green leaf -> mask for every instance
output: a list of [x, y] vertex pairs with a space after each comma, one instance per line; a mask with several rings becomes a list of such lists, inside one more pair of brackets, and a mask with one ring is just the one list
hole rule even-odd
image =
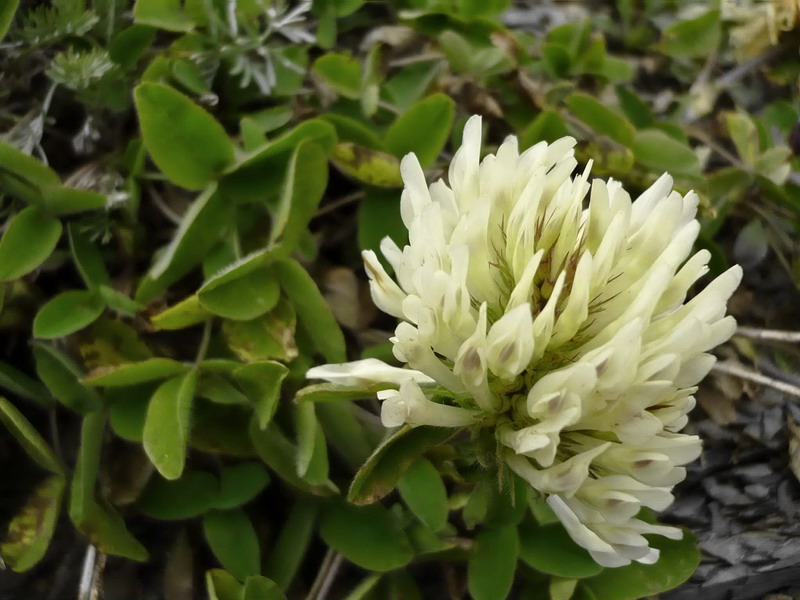
[[128, 386], [168, 378], [186, 372], [189, 367], [183, 363], [171, 359], [160, 357], [156, 357], [137, 362], [127, 363], [94, 369], [83, 379], [83, 383], [93, 386]]
[[105, 392], [109, 407], [109, 420], [111, 427], [115, 434], [124, 439], [132, 442], [141, 443], [148, 404], [154, 390], [152, 385], [145, 384], [140, 386], [108, 388]]
[[398, 489], [403, 500], [416, 517], [431, 530], [438, 531], [444, 527], [447, 522], [448, 513], [447, 492], [441, 476], [435, 466], [424, 457], [420, 457], [410, 466], [398, 482]]
[[95, 504], [94, 494], [102, 451], [103, 437], [105, 430], [105, 415], [103, 411], [95, 411], [84, 416], [81, 431], [81, 435], [78, 456], [75, 463], [71, 486], [69, 509], [69, 514], [72, 521], [78, 526], [83, 523]]
[[269, 50], [272, 56], [275, 73], [275, 84], [271, 91], [272, 95], [278, 97], [292, 97], [299, 93], [307, 72], [308, 58], [308, 50], [305, 44], [291, 44], [289, 45], [275, 45]]
[[180, 478], [173, 481], [169, 481], [156, 477], [151, 478], [147, 486], [137, 501], [137, 508], [144, 514], [155, 519], [166, 520], [175, 520], [186, 519], [198, 516], [213, 508], [219, 497], [220, 485], [216, 477], [210, 473], [203, 471], [191, 470], [184, 473]]
[[312, 68], [312, 72], [322, 79], [340, 95], [346, 98], [356, 100], [360, 98], [361, 66], [358, 60], [348, 54], [329, 52], [317, 59]]
[[275, 263], [275, 268], [284, 291], [296, 309], [298, 317], [305, 327], [316, 346], [326, 360], [332, 363], [346, 362], [346, 348], [343, 334], [314, 281], [305, 269], [299, 263], [289, 258]]
[[240, 321], [224, 320], [222, 333], [230, 349], [244, 362], [263, 362], [275, 359], [286, 361], [290, 361], [298, 356], [298, 350], [294, 338], [296, 322], [296, 316], [292, 305], [282, 297], [276, 308], [265, 315], [249, 321]]
[[226, 375], [214, 371], [203, 373], [199, 381], [197, 393], [199, 397], [205, 398], [215, 403], [225, 405], [250, 405], [250, 400], [239, 388], [231, 383]]
[[207, 541], [215, 556], [225, 568], [241, 581], [252, 575], [258, 575], [260, 571], [260, 550], [257, 536], [249, 518], [243, 510], [239, 509], [212, 510], [203, 517], [203, 530]]
[[622, 111], [632, 124], [638, 128], [652, 127], [656, 121], [654, 115], [648, 104], [643, 100], [629, 87], [625, 85], [619, 85], [615, 87], [616, 94]]
[[261, 576], [254, 576], [246, 578], [242, 600], [287, 600], [285, 596], [276, 582]]
[[257, 148], [244, 156], [242, 160], [231, 169], [221, 182], [221, 189], [228, 200], [242, 203], [272, 201], [277, 198], [285, 181], [286, 168], [293, 154], [303, 140], [313, 141], [322, 147], [327, 154], [336, 142], [336, 131], [332, 125], [320, 119], [311, 119], [301, 123], [284, 135]]
[[749, 165], [754, 165], [759, 155], [760, 151], [758, 132], [755, 124], [748, 114], [742, 111], [730, 112], [725, 113], [725, 122], [730, 136], [742, 161]]
[[369, 437], [362, 423], [356, 416], [356, 406], [351, 403], [316, 404], [316, 412], [323, 431], [330, 445], [341, 455], [355, 472], [368, 458], [374, 446]]
[[405, 427], [396, 432], [378, 447], [354, 477], [348, 495], [348, 501], [357, 505], [364, 505], [376, 502], [392, 491], [404, 473], [426, 450], [445, 441], [457, 432], [453, 429], [425, 426], [418, 427]]
[[16, 395], [42, 404], [48, 404], [51, 400], [48, 392], [45, 386], [14, 367], [4, 362], [0, 362], [0, 387], [4, 388]]
[[67, 356], [51, 346], [41, 343], [33, 343], [33, 350], [37, 375], [53, 396], [65, 405], [76, 412], [83, 413], [96, 410], [102, 406], [102, 400], [95, 390], [90, 389], [81, 384], [80, 380], [83, 374], [77, 365]]
[[87, 189], [64, 186], [47, 186], [42, 188], [42, 195], [45, 210], [50, 214], [57, 215], [70, 215], [82, 212], [102, 209], [106, 207], [108, 200], [106, 195]]
[[562, 118], [556, 111], [550, 110], [542, 110], [522, 133], [520, 137], [520, 150], [522, 151], [532, 146], [541, 141], [545, 141], [550, 143], [569, 134]]
[[555, 577], [550, 579], [549, 592], [551, 600], [569, 600], [574, 596], [578, 581], [575, 579], [567, 579]]
[[286, 589], [294, 578], [298, 571], [316, 528], [316, 520], [319, 510], [318, 503], [307, 497], [297, 497], [291, 504], [288, 515], [283, 522], [280, 532], [272, 546], [272, 550], [265, 563], [265, 574], [279, 584], [281, 589]]
[[382, 87], [383, 92], [387, 94], [392, 104], [402, 111], [407, 110], [427, 92], [442, 69], [442, 63], [437, 60], [413, 63], [400, 68]]
[[399, 157], [414, 152], [423, 168], [430, 166], [435, 162], [448, 139], [453, 123], [455, 114], [454, 101], [443, 93], [436, 93], [415, 104], [401, 116], [397, 118], [387, 131], [384, 137], [384, 144], [388, 151]]
[[0, 41], [4, 38], [13, 20], [16, 11], [19, 5], [19, 0], [6, 0], [0, 8]]
[[541, 50], [542, 63], [548, 75], [556, 79], [568, 77], [572, 64], [572, 60], [567, 50], [561, 44], [553, 43], [545, 43], [541, 45]]
[[263, 430], [269, 424], [277, 408], [280, 396], [282, 382], [289, 372], [288, 368], [280, 363], [269, 361], [247, 364], [235, 370], [233, 375], [254, 404], [259, 427]]
[[242, 596], [244, 592], [244, 586], [232, 575], [221, 569], [212, 569], [206, 572], [206, 585], [210, 600], [242, 600]]
[[197, 294], [200, 304], [209, 311], [215, 314], [229, 319], [240, 320], [250, 320], [260, 316], [274, 308], [278, 301], [280, 293], [280, 288], [277, 280], [271, 269], [266, 268], [251, 271], [240, 277], [215, 285], [213, 280], [201, 287]]
[[22, 210], [8, 221], [3, 235], [0, 239], [0, 281], [7, 281], [19, 278], [35, 269], [48, 258], [58, 243], [62, 230], [60, 221], [43, 213], [37, 207], [31, 206]]
[[323, 484], [311, 483], [297, 476], [296, 471], [296, 458], [297, 449], [282, 433], [273, 422], [264, 431], [258, 427], [257, 419], [253, 419], [249, 429], [250, 437], [258, 455], [282, 480], [299, 489], [316, 495], [327, 496], [338, 491], [335, 485], [328, 480]]
[[68, 228], [70, 248], [74, 263], [87, 287], [91, 289], [102, 285], [111, 286], [111, 281], [102, 256], [99, 250], [86, 233], [81, 232], [77, 223], [70, 223]]
[[353, 400], [362, 400], [375, 397], [377, 392], [388, 389], [397, 389], [397, 384], [375, 383], [358, 386], [346, 386], [325, 382], [327, 383], [313, 384], [302, 388], [296, 392], [295, 398], [295, 402], [335, 402]]
[[362, 121], [350, 117], [335, 113], [328, 113], [320, 115], [320, 119], [332, 124], [335, 128], [339, 142], [352, 142], [358, 145], [379, 150], [384, 149], [380, 138], [375, 132], [375, 128], [366, 124]]
[[99, 551], [109, 554], [123, 557], [140, 562], [145, 562], [148, 558], [148, 552], [127, 529], [124, 520], [106, 501], [95, 501], [84, 521], [77, 527]]
[[38, 465], [47, 470], [59, 475], [63, 474], [63, 468], [47, 443], [28, 420], [6, 399], [0, 396], [0, 419], [13, 437], [17, 440], [27, 453]]
[[111, 60], [118, 64], [124, 69], [132, 68], [140, 60], [152, 43], [156, 34], [156, 29], [146, 25], [138, 24], [134, 24], [120, 31], [111, 41], [109, 45], [109, 53]]
[[212, 317], [212, 313], [204, 308], [201, 304], [196, 294], [187, 298], [175, 305], [153, 316], [151, 319], [152, 324], [158, 329], [167, 330], [176, 330], [183, 329], [202, 322]]
[[593, 97], [582, 93], [574, 93], [568, 97], [566, 103], [571, 112], [598, 134], [605, 135], [625, 146], [630, 145], [636, 132], [632, 124], [616, 112]]
[[391, 154], [349, 142], [343, 142], [336, 145], [331, 152], [330, 160], [338, 170], [348, 176], [368, 185], [381, 187], [396, 188], [402, 187], [403, 183], [400, 174], [400, 161]]
[[556, 523], [539, 527], [530, 525], [520, 528], [520, 556], [523, 561], [538, 571], [559, 577], [570, 578], [584, 578], [594, 576], [604, 569], [594, 561], [586, 550], [580, 547], [573, 541], [560, 523]]
[[160, 385], [151, 399], [148, 407], [143, 436], [144, 449], [154, 465], [164, 478], [173, 480], [180, 477], [184, 467], [190, 424], [191, 409], [197, 380], [197, 371], [193, 370], [187, 373], [168, 380]]
[[661, 51], [671, 57], [685, 56], [690, 57], [704, 57], [716, 51], [721, 39], [720, 10], [712, 10], [692, 19], [678, 21], [663, 31], [661, 43]]
[[637, 132], [632, 144], [632, 151], [637, 162], [659, 173], [666, 171], [674, 176], [695, 177], [700, 176], [700, 165], [697, 157], [690, 147], [671, 137], [662, 131], [652, 129]]
[[344, 502], [330, 501], [323, 510], [320, 526], [320, 534], [325, 543], [357, 565], [372, 571], [387, 571], [405, 566], [413, 557], [413, 551], [409, 541], [393, 514], [379, 504], [361, 507], [353, 506]]
[[92, 323], [101, 315], [105, 308], [105, 304], [96, 292], [89, 290], [71, 290], [56, 295], [40, 308], [34, 319], [33, 326], [33, 333], [34, 337], [45, 339], [51, 339], [65, 336], [80, 330]]
[[206, 252], [224, 233], [228, 224], [229, 207], [224, 201], [222, 195], [218, 193], [216, 184], [212, 184], [195, 199], [183, 217], [171, 242], [161, 253], [139, 285], [135, 295], [135, 301], [147, 303], [167, 287], [185, 275], [201, 262]]
[[193, 95], [200, 96], [213, 93], [206, 81], [203, 71], [195, 63], [190, 60], [176, 57], [171, 62], [170, 68], [171, 74], [171, 79], [187, 92]]
[[98, 289], [99, 295], [102, 300], [109, 309], [130, 317], [134, 317], [137, 313], [146, 307], [142, 304], [130, 298], [126, 295], [106, 285], [101, 285]]
[[[298, 448], [296, 466], [299, 476], [308, 483], [315, 485], [325, 485], [329, 480], [329, 465], [327, 447], [327, 441], [323, 430], [316, 422], [314, 417], [315, 425], [312, 438], [312, 431], [310, 427], [306, 428], [302, 436], [298, 435]], [[305, 412], [308, 408], [298, 409], [298, 413]], [[307, 460], [305, 457], [306, 447], [309, 451]], [[314, 405], [303, 405], [313, 409]]]
[[598, 598], [605, 600], [636, 600], [640, 598], [653, 596], [674, 588], [690, 578], [700, 562], [700, 553], [696, 546], [696, 538], [688, 530], [684, 530], [683, 540], [670, 540], [661, 536], [654, 536], [650, 545], [660, 550], [660, 556], [656, 564], [646, 565], [634, 562], [627, 566], [604, 570], [598, 575], [584, 581], [583, 584]]
[[383, 260], [385, 268], [389, 266], [383, 259], [382, 254], [379, 250], [381, 240], [387, 236], [394, 240], [398, 247], [403, 248], [407, 242], [407, 230], [403, 223], [400, 212], [399, 194], [394, 190], [388, 190], [368, 189], [360, 203], [358, 217], [358, 236], [359, 246], [362, 250], [371, 248]]
[[299, 477], [305, 478], [309, 470], [313, 456], [316, 444], [318, 425], [314, 409], [314, 405], [310, 403], [292, 405], [293, 410], [297, 439], [296, 471]]
[[135, 23], [152, 26], [164, 30], [176, 32], [188, 32], [194, 28], [194, 23], [182, 12], [180, 0], [136, 0], [133, 11]]
[[287, 257], [297, 246], [317, 208], [326, 188], [328, 180], [328, 171], [327, 156], [322, 147], [313, 142], [305, 141], [300, 143], [289, 161], [280, 198], [273, 212], [272, 229], [270, 236], [270, 245], [279, 247], [272, 251]]
[[530, 488], [529, 484], [514, 473], [507, 470], [502, 474], [502, 488], [496, 480], [488, 482], [490, 489], [486, 513], [483, 517], [483, 524], [494, 527], [509, 525], [517, 525], [523, 518], [527, 510], [527, 499]]
[[246, 117], [255, 123], [259, 128], [262, 133], [268, 133], [277, 129], [285, 125], [291, 121], [294, 115], [292, 108], [288, 105], [279, 105], [252, 113], [248, 113]]
[[382, 43], [377, 43], [372, 46], [368, 52], [364, 62], [359, 96], [362, 112], [365, 117], [372, 117], [378, 109], [380, 92], [380, 86], [384, 77], [381, 57]]
[[41, 200], [41, 187], [49, 185], [60, 185], [60, 179], [56, 173], [42, 162], [26, 154], [4, 141], [0, 141], [0, 189], [8, 193], [19, 197], [28, 202], [37, 202]]
[[502, 600], [506, 598], [513, 583], [519, 549], [519, 541], [516, 526], [509, 525], [498, 528], [489, 528], [481, 530], [476, 537], [473, 552], [468, 563], [468, 585], [471, 596], [475, 600]]
[[445, 526], [438, 534], [419, 522], [413, 522], [405, 528], [417, 556], [418, 555], [434, 554], [454, 549], [456, 546], [455, 540], [457, 535], [456, 529], [451, 525]]
[[53, 475], [44, 480], [34, 491], [9, 523], [5, 537], [0, 545], [0, 554], [7, 565], [17, 572], [27, 571], [42, 559], [46, 553], [55, 528], [65, 484], [63, 475]]
[[213, 507], [217, 509], [227, 509], [239, 507], [251, 501], [266, 487], [270, 480], [269, 474], [262, 464], [250, 461], [224, 467], [220, 475], [219, 494], [214, 501]]
[[78, 530], [85, 535], [102, 552], [129, 558], [138, 561], [145, 561], [148, 555], [146, 550], [130, 533], [120, 515], [103, 499], [98, 500], [95, 496], [95, 490], [105, 427], [105, 414], [97, 411], [85, 416], [81, 432], [81, 442], [72, 481], [69, 511], [70, 517]]
[[179, 92], [163, 84], [149, 82], [141, 84], [134, 89], [134, 98], [141, 128], [144, 144], [156, 164], [171, 182], [189, 189], [200, 190], [207, 186], [233, 162], [234, 148], [223, 127], [206, 111]]

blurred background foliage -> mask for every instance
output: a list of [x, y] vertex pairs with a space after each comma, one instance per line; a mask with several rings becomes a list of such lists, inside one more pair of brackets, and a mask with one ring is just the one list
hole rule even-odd
[[755, 274], [769, 255], [781, 264], [769, 277], [800, 286], [800, 192], [797, 84], [800, 67], [794, 2], [638, 0], [541, 3], [504, 0], [315, 0], [311, 3], [270, 0], [7, 0], [0, 5], [0, 132], [2, 350], [0, 417], [2, 557], [7, 588], [34, 598], [89, 597], [103, 587], [107, 598], [262, 600], [284, 598], [410, 599], [423, 598], [633, 600], [674, 587], [690, 576], [700, 558], [689, 533], [682, 542], [663, 541], [660, 563], [604, 571], [570, 540], [543, 504], [510, 476], [482, 467], [480, 453], [432, 428], [401, 430], [385, 441], [371, 390], [308, 386], [303, 375], [314, 364], [366, 357], [390, 358], [391, 319], [375, 314], [357, 256], [388, 234], [402, 245], [405, 232], [399, 217], [400, 157], [414, 151], [431, 179], [443, 176], [469, 114], [482, 114], [492, 144], [514, 133], [523, 148], [568, 134], [578, 138], [578, 160], [593, 163], [593, 174], [620, 180], [634, 196], [668, 170], [680, 191], [696, 190], [701, 196], [702, 245], [712, 251], [714, 272], [736, 261]]

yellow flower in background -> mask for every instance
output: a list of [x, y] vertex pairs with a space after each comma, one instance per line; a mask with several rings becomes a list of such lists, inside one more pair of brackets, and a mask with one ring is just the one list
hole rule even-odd
[[391, 278], [371, 250], [363, 253], [374, 302], [379, 308], [401, 320], [392, 339], [394, 354], [407, 368], [392, 367], [374, 359], [312, 368], [307, 376], [347, 385], [382, 382], [393, 387], [380, 393], [383, 425], [491, 428], [497, 443], [497, 457], [543, 495], [572, 537], [605, 567], [654, 562], [659, 556], [642, 534], [680, 537], [679, 529], [647, 523], [635, 517], [643, 506], [660, 511], [672, 502], [671, 488], [685, 477], [685, 466], [700, 454], [700, 438], [680, 433], [694, 404], [695, 387], [716, 361], [708, 352], [733, 334], [736, 322], [725, 314], [727, 301], [741, 280], [741, 268], [733, 266], [687, 303], [688, 289], [708, 271], [709, 251], [691, 252], [699, 231], [696, 195], [673, 192], [671, 178], [665, 174], [633, 202], [619, 181], [589, 180], [590, 164], [575, 177], [574, 139], [566, 137], [549, 144], [542, 142], [520, 154], [515, 136], [481, 160], [481, 118], [475, 116], [465, 126], [463, 143], [450, 165], [447, 184], [440, 180], [429, 186], [414, 154], [407, 155], [400, 165], [405, 186], [401, 200], [402, 219], [409, 232], [409, 244], [402, 249], [386, 237], [380, 247], [395, 275]]
[[721, 16], [723, 20], [731, 22], [730, 41], [738, 60], [745, 60], [756, 56], [771, 46], [777, 45], [780, 32], [790, 31], [797, 26], [800, 15], [800, 0], [721, 0]]

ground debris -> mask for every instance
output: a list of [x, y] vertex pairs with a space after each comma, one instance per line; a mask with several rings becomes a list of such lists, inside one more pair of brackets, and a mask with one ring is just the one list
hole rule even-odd
[[795, 521], [800, 503], [800, 485], [792, 468], [796, 467], [798, 419], [800, 412], [792, 403], [760, 402], [751, 398], [735, 402], [736, 420], [723, 427], [713, 416], [698, 414], [693, 425], [704, 440], [704, 452], [700, 461], [689, 467], [686, 481], [676, 489], [676, 501], [664, 516], [664, 520], [690, 527], [698, 537], [704, 560], [691, 579], [679, 588], [661, 596], [662, 600], [692, 600], [701, 597], [705, 600], [774, 600], [780, 598], [800, 599], [800, 589], [793, 589], [800, 581], [800, 522]]

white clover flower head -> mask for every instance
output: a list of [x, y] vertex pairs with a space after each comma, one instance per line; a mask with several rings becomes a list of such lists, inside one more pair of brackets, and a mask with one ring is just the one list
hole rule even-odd
[[520, 154], [515, 136], [507, 138], [495, 153], [481, 159], [481, 118], [473, 116], [465, 126], [463, 143], [449, 169], [449, 185], [440, 180], [429, 186], [414, 154], [403, 158], [401, 212], [410, 243], [401, 249], [387, 237], [380, 247], [396, 276], [390, 277], [371, 250], [363, 253], [374, 302], [382, 310], [401, 319], [393, 339], [395, 356], [408, 367], [403, 371], [359, 362], [311, 369], [307, 376], [331, 380], [399, 382], [399, 389], [379, 392], [385, 426], [491, 427], [497, 441], [499, 459], [544, 496], [573, 539], [605, 567], [654, 562], [659, 556], [642, 534], [680, 537], [680, 529], [650, 524], [636, 518], [642, 506], [661, 511], [672, 501], [671, 488], [685, 477], [685, 466], [700, 454], [700, 438], [680, 433], [695, 402], [696, 384], [709, 372], [716, 359], [707, 352], [734, 334], [735, 320], [726, 314], [726, 303], [742, 278], [739, 266], [727, 270], [687, 303], [687, 291], [706, 272], [710, 254], [704, 250], [690, 255], [700, 227], [695, 218], [698, 200], [694, 193], [678, 194], [666, 173], [633, 202], [618, 181], [589, 180], [590, 164], [575, 178], [574, 138], [566, 137], [549, 144], [541, 142]]

